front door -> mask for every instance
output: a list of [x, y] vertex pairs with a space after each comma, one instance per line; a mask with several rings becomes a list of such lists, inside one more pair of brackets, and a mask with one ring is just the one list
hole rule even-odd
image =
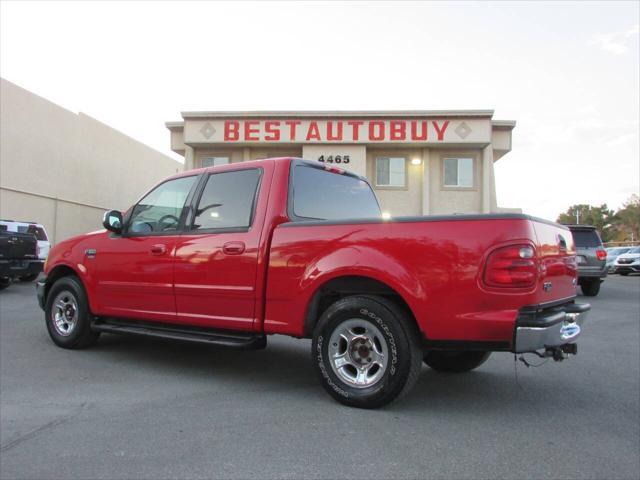
[[173, 322], [176, 317], [175, 298], [173, 290], [173, 280], [174, 254], [184, 216], [185, 204], [190, 192], [196, 188], [197, 175], [171, 179], [158, 185], [133, 207], [122, 235], [111, 234], [106, 242], [93, 253], [98, 272], [96, 290], [96, 310], [102, 315]]
[[232, 330], [252, 330], [255, 315], [256, 283], [261, 224], [256, 214], [259, 188], [265, 181], [262, 168], [243, 168], [234, 166], [236, 170], [222, 171], [209, 174], [196, 202], [192, 218], [176, 246], [174, 274], [176, 303], [178, 322]]

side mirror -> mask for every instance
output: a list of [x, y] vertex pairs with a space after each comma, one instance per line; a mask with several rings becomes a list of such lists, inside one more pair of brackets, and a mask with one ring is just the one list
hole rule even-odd
[[123, 221], [122, 212], [115, 210], [110, 210], [104, 213], [103, 220], [103, 227], [108, 230], [118, 234], [122, 232], [123, 225]]

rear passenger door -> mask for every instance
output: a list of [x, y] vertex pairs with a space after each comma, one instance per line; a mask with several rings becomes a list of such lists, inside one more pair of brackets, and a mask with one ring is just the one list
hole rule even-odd
[[265, 190], [263, 168], [244, 168], [235, 166], [233, 170], [229, 168], [209, 173], [202, 183], [193, 203], [194, 207], [176, 247], [174, 269], [174, 287], [178, 322], [216, 328], [238, 330], [252, 330], [255, 312], [257, 267], [263, 211], [258, 211], [258, 200], [261, 188]]

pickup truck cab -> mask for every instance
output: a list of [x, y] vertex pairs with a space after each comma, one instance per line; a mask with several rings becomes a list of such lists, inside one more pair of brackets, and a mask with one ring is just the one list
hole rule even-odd
[[570, 230], [554, 223], [518, 214], [436, 216], [383, 219], [374, 192], [365, 178], [329, 165], [282, 157], [188, 171], [161, 182], [125, 213], [110, 211], [104, 215], [104, 229], [61, 242], [52, 249], [45, 269], [46, 277], [36, 285], [51, 339], [62, 348], [87, 348], [103, 333], [143, 335], [244, 348], [263, 348], [269, 335], [279, 334], [312, 339], [311, 354], [319, 380], [330, 395], [346, 405], [369, 408], [382, 406], [408, 392], [418, 377], [423, 362], [438, 371], [463, 372], [479, 367], [492, 351], [533, 352], [559, 360], [576, 351], [575, 341], [590, 305], [576, 303], [576, 258]]

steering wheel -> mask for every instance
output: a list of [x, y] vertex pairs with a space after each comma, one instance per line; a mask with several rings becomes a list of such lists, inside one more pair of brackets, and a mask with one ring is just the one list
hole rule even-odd
[[[178, 224], [179, 224], [179, 220], [176, 216], [169, 214], [163, 216], [158, 220], [157, 224], [162, 232], [171, 228], [177, 228]], [[171, 220], [174, 225], [169, 224], [165, 224], [166, 219], [167, 220]]]

